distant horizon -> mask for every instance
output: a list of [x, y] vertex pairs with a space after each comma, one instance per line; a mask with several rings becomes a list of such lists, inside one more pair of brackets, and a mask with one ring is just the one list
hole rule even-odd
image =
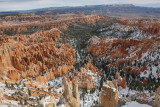
[[83, 6], [81, 7], [86, 6], [90, 6], [103, 5], [132, 5], [141, 7], [145, 7], [156, 8], [160, 8], [160, 4], [146, 4], [142, 5], [136, 4], [132, 4], [128, 3], [128, 4], [121, 3], [117, 4], [119, 3], [116, 3], [112, 4], [102, 4], [88, 5], [84, 5], [70, 6], [55, 6], [41, 7], [36, 7], [38, 8], [34, 7], [36, 8], [23, 9], [19, 9], [15, 10], [17, 9], [13, 10], [15, 9], [9, 10], [0, 10], [0, 12], [14, 12], [23, 11], [27, 11], [39, 9], [52, 8], [56, 7], [54, 8], [63, 7], [78, 7]]
[[155, 8], [156, 7], [160, 7], [160, 0], [0, 0], [0, 11], [12, 11], [29, 10], [42, 8], [55, 7], [64, 7], [68, 6], [70, 7], [77, 6], [94, 5], [100, 5], [105, 4], [103, 5], [118, 4], [132, 4], [138, 6], [147, 7], [151, 7]]

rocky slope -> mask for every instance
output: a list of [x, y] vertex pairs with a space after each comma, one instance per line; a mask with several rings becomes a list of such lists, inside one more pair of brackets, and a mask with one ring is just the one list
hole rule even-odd
[[[92, 37], [90, 40], [88, 47], [88, 53], [91, 53], [94, 64], [99, 67], [97, 68], [102, 68], [107, 80], [114, 80], [115, 78], [116, 72], [119, 72], [122, 77], [126, 80], [127, 84], [126, 92], [127, 90], [128, 92], [127, 97], [132, 95], [131, 93], [135, 90], [137, 94], [134, 96], [136, 99], [142, 103], [151, 103], [154, 97], [153, 97], [157, 88], [159, 87], [159, 74], [160, 68], [159, 70], [160, 64], [159, 59], [160, 53], [160, 43], [159, 45], [160, 38], [159, 27], [159, 21], [157, 20], [143, 19], [126, 20], [122, 19], [115, 24], [108, 28], [104, 28], [99, 31], [103, 32], [102, 36], [107, 38]], [[115, 35], [123, 35], [119, 37], [118, 38], [114, 38]], [[110, 31], [113, 32], [113, 36], [109, 34]], [[123, 34], [128, 34], [124, 37]], [[122, 93], [125, 94], [123, 89]]]
[[[56, 70], [55, 76], [64, 74], [70, 69], [73, 69], [75, 52], [74, 51], [71, 46], [67, 44], [57, 47], [55, 42], [60, 39], [60, 31], [57, 29], [52, 29], [48, 31], [45, 31], [31, 35], [27, 37], [22, 35], [20, 35], [13, 37], [8, 37], [8, 42], [4, 42], [2, 39], [1, 53], [2, 51], [1, 58], [1, 72], [5, 74], [7, 73], [7, 75], [9, 79], [17, 81], [23, 78], [24, 79], [28, 77], [36, 78], [37, 81], [41, 81], [42, 75], [47, 74], [43, 77], [49, 79], [54, 79], [54, 73], [52, 77], [48, 78], [47, 75], [52, 75], [52, 73]], [[59, 62], [59, 65], [55, 65], [58, 64]], [[4, 36], [0, 37], [3, 38], [3, 37]]]

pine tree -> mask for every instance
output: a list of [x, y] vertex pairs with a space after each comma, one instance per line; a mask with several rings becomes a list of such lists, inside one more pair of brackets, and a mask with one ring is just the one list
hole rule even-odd
[[31, 92], [28, 87], [28, 95], [31, 96]]
[[14, 87], [13, 83], [11, 86], [12, 90]]
[[22, 105], [22, 101], [20, 99], [20, 105]]
[[99, 91], [101, 91], [101, 89], [103, 85], [103, 76], [100, 81]]
[[8, 84], [5, 80], [5, 84], [8, 89]]
[[25, 83], [24, 82], [23, 86], [26, 87]]
[[24, 105], [27, 105], [27, 100], [25, 98], [24, 103]]

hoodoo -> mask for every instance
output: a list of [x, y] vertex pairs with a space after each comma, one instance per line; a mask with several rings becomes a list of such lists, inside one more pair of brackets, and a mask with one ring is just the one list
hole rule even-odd
[[112, 81], [108, 81], [108, 82], [104, 84], [99, 95], [99, 102], [101, 106], [108, 107], [117, 107], [119, 98], [119, 94], [118, 90], [117, 81], [114, 81], [114, 84]]

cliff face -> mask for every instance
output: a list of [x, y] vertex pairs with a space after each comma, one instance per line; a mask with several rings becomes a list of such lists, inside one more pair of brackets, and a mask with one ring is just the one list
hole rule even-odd
[[100, 94], [99, 95], [99, 102], [101, 106], [108, 107], [117, 107], [118, 105], [119, 96], [118, 87], [116, 82], [115, 80], [114, 85], [111, 81], [107, 81], [109, 82], [105, 83], [101, 90]]
[[0, 104], [1, 106], [3, 104], [2, 100], [3, 98], [3, 94], [0, 90]]
[[153, 107], [160, 107], [160, 86], [157, 90], [155, 97], [155, 100], [153, 102]]
[[[73, 86], [72, 87], [72, 82], [68, 79], [64, 77], [63, 79], [64, 91], [63, 96], [67, 104], [66, 103], [66, 107], [80, 107], [80, 98], [78, 90], [78, 84], [77, 79], [75, 82]], [[74, 87], [74, 91], [73, 89]]]
[[13, 68], [10, 56], [10, 51], [6, 48], [8, 47], [1, 47], [0, 54], [0, 71], [1, 73], [5, 73], [7, 70], [8, 69], [13, 69]]

